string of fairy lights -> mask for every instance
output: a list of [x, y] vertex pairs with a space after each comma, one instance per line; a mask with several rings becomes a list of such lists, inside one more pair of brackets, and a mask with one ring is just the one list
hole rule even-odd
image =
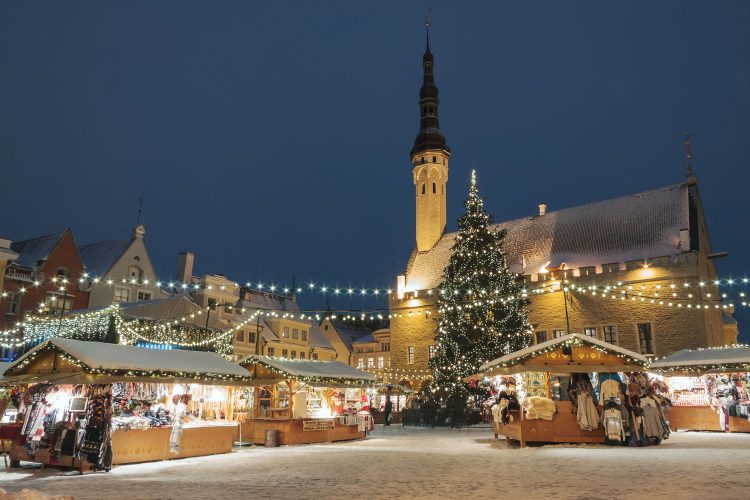
[[[193, 293], [203, 291], [209, 291], [233, 293], [243, 287], [256, 291], [269, 293], [284, 298], [309, 293], [318, 293], [328, 297], [387, 297], [395, 292], [392, 287], [340, 287], [317, 283], [311, 281], [303, 286], [285, 286], [277, 285], [272, 282], [255, 282], [247, 281], [243, 286], [236, 282], [216, 285], [206, 282], [193, 282], [163, 281], [131, 278], [109, 279], [93, 277], [85, 273], [78, 278], [54, 276], [47, 280], [31, 279], [27, 280], [28, 284], [19, 286], [14, 290], [3, 290], [0, 294], [0, 302], [16, 293], [24, 294], [35, 288], [52, 285], [53, 291], [65, 292], [70, 284], [77, 283], [86, 287], [103, 286], [149, 286], [169, 292], [184, 292]], [[569, 290], [606, 289], [625, 286], [645, 286], [644, 282], [652, 283], [666, 281], [670, 281], [669, 286], [673, 289], [688, 289], [718, 287], [750, 286], [750, 278], [723, 278], [711, 280], [697, 281], [686, 280], [678, 282], [667, 277], [630, 280], [629, 281], [586, 286], [576, 285], [572, 281], [588, 277], [560, 277], [549, 273], [545, 279], [532, 286], [527, 286], [524, 290], [528, 295], [561, 291], [564, 283], [569, 283]], [[437, 288], [418, 291], [430, 295], [438, 293]], [[736, 297], [739, 301], [748, 295], [746, 289]], [[464, 294], [473, 294], [472, 289], [460, 290]], [[656, 288], [662, 288], [662, 284], [655, 284]]]

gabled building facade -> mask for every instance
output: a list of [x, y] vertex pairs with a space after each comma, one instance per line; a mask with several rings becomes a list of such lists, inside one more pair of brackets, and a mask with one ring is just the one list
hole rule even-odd
[[29, 313], [36, 314], [52, 315], [75, 309], [88, 308], [89, 298], [88, 284], [80, 281], [86, 271], [71, 229], [59, 233], [12, 243], [9, 249], [18, 256], [9, 264], [5, 266], [3, 280], [3, 296], [0, 300], [0, 330], [10, 330]]
[[146, 233], [144, 225], [139, 225], [133, 229], [133, 235], [130, 239], [94, 243], [80, 246], [80, 251], [86, 270], [91, 288], [89, 308], [105, 307], [115, 303], [125, 303], [154, 300], [168, 297], [169, 295], [156, 286], [157, 279], [144, 239]]

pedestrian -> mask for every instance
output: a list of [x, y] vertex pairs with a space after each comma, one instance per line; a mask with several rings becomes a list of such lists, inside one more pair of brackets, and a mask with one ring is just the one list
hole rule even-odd
[[386, 398], [385, 406], [384, 410], [385, 420], [385, 426], [390, 426], [391, 423], [393, 419], [392, 412], [393, 405], [389, 395], [387, 395]]

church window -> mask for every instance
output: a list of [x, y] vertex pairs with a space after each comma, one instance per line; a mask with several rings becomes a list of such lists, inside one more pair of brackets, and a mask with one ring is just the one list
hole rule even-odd
[[441, 184], [441, 194], [445, 194], [444, 189], [444, 184]]
[[436, 183], [433, 182], [432, 186], [432, 190], [433, 194], [436, 194]]
[[423, 182], [422, 187], [422, 194], [425, 194], [426, 192], [426, 186]]
[[432, 157], [432, 162], [435, 163], [437, 163], [437, 157], [435, 156]]

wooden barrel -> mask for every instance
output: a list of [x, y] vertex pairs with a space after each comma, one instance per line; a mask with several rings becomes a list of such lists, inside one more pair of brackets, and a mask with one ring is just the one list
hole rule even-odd
[[264, 447], [278, 447], [280, 444], [280, 436], [281, 434], [279, 430], [275, 429], [269, 429], [265, 431]]

